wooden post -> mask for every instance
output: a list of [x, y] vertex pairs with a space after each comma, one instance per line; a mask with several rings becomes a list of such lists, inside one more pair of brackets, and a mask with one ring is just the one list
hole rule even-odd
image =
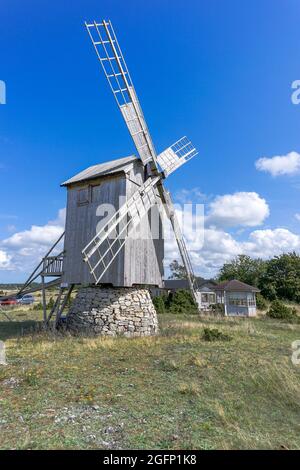
[[45, 280], [43, 275], [41, 276], [42, 282], [42, 292], [43, 310], [43, 316], [44, 322], [46, 325], [47, 321], [47, 308], [46, 299], [45, 284]]

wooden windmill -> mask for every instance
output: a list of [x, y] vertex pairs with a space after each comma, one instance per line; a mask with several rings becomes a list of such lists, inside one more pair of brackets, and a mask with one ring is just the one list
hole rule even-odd
[[[85, 23], [85, 25], [106, 78], [138, 152], [138, 157], [132, 156], [93, 166], [74, 176], [62, 184], [68, 191], [64, 251], [58, 255], [49, 257], [50, 251], [43, 262], [42, 271], [35, 270], [23, 289], [24, 293], [29, 284], [40, 274], [43, 281], [46, 276], [59, 276], [60, 292], [57, 300], [48, 318], [44, 302], [45, 321], [49, 321], [53, 314], [58, 321], [72, 291], [74, 285], [110, 286], [115, 289], [120, 288], [124, 289], [136, 286], [162, 286], [164, 252], [161, 217], [157, 218], [158, 237], [139, 238], [135, 235], [149, 229], [149, 213], [155, 211], [160, 217], [164, 213], [170, 221], [186, 271], [190, 290], [197, 303], [197, 298], [194, 286], [194, 276], [192, 266], [169, 192], [164, 188], [164, 179], [198, 153], [186, 136], [180, 139], [161, 153], [157, 154], [148, 129], [130, 74], [111, 23], [105, 20], [101, 22]], [[99, 225], [99, 216], [98, 207], [104, 204], [112, 205], [115, 209], [114, 213]], [[118, 315], [119, 306], [113, 310], [113, 315]], [[62, 263], [62, 269], [58, 268], [58, 263]], [[78, 309], [79, 313], [83, 309], [82, 305]], [[119, 295], [123, 299], [123, 291]], [[138, 298], [135, 291], [134, 298]]]
[[[157, 154], [150, 134], [127, 66], [112, 25], [110, 21], [104, 21], [85, 24], [98, 58], [111, 89], [140, 157], [139, 166], [143, 166], [143, 184], [139, 185], [133, 193], [112, 217], [86, 245], [82, 251], [83, 255], [96, 284], [100, 283], [118, 255], [127, 242], [127, 238], [142, 222], [151, 207], [156, 205], [160, 211], [164, 207], [167, 216], [171, 223], [186, 271], [192, 293], [196, 299], [193, 283], [194, 276], [192, 267], [183, 237], [181, 233], [169, 192], [165, 189], [163, 182], [170, 174], [197, 154], [196, 149], [185, 136], [158, 155]], [[111, 239], [110, 235], [113, 231], [118, 234]], [[158, 265], [162, 266], [162, 259], [158, 259]], [[152, 285], [157, 282], [147, 282]], [[123, 237], [126, 230], [127, 237]], [[161, 251], [156, 255], [161, 256]], [[140, 284], [144, 283], [142, 278]]]

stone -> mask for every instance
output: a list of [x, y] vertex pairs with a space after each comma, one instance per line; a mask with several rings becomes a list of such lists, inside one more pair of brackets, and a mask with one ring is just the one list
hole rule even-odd
[[148, 336], [158, 334], [158, 326], [157, 315], [149, 291], [146, 289], [137, 287], [127, 288], [118, 288], [96, 286], [92, 288], [88, 287], [81, 287], [69, 310], [66, 320], [66, 328], [71, 331], [78, 332], [83, 331], [98, 335], [114, 336], [117, 334], [129, 337]]

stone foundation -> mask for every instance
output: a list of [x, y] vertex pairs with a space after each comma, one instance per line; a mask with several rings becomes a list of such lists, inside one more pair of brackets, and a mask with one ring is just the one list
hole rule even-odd
[[158, 333], [158, 326], [157, 315], [148, 289], [134, 288], [123, 288], [101, 287], [90, 287], [80, 288], [77, 295], [70, 308], [66, 321], [66, 328], [71, 331], [78, 332], [85, 332], [100, 335], [111, 335], [109, 336], [121, 335], [130, 337], [154, 335]]

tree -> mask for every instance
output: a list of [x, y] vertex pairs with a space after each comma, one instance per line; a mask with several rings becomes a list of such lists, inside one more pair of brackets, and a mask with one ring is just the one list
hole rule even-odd
[[258, 286], [261, 278], [266, 269], [266, 262], [261, 259], [254, 259], [249, 256], [240, 254], [242, 255], [239, 255], [229, 263], [225, 263], [221, 269], [219, 273], [219, 280], [222, 281], [236, 279], [240, 281], [254, 286]]
[[170, 268], [171, 274], [169, 277], [169, 279], [187, 279], [187, 276], [186, 271], [183, 265], [180, 264], [177, 260], [173, 260], [170, 264], [169, 266]]
[[263, 295], [270, 300], [280, 299], [284, 299], [300, 303], [300, 256], [293, 252], [289, 253], [276, 256], [267, 262], [266, 269], [260, 279], [259, 286]]

